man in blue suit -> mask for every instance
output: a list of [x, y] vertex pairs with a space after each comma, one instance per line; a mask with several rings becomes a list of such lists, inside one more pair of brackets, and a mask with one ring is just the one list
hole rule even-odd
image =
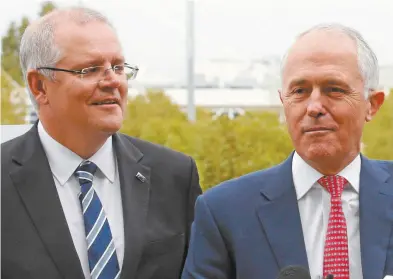
[[255, 172], [223, 183], [206, 192], [198, 198], [188, 254], [182, 279], [195, 278], [224, 279], [228, 278], [257, 279], [275, 279], [281, 269], [289, 265], [299, 265], [309, 270], [312, 279], [323, 278], [328, 274], [333, 274], [334, 278], [349, 279], [379, 279], [393, 274], [393, 162], [369, 160], [361, 152], [361, 138], [364, 124], [372, 119], [384, 102], [384, 93], [378, 91], [378, 62], [375, 55], [359, 33], [344, 26], [333, 24], [316, 26], [300, 35], [284, 57], [282, 67], [282, 88], [279, 93], [284, 107], [288, 128], [295, 150], [285, 162], [269, 169]]

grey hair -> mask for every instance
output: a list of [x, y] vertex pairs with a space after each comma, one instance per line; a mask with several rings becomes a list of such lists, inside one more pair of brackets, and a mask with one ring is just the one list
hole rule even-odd
[[[317, 25], [311, 28], [297, 36], [296, 40], [313, 31], [329, 30], [341, 32], [346, 35], [355, 42], [357, 46], [357, 50], [358, 62], [359, 70], [362, 76], [364, 84], [364, 92], [365, 98], [368, 98], [371, 91], [377, 90], [379, 83], [379, 66], [377, 58], [375, 54], [363, 37], [359, 32], [349, 27], [336, 23], [329, 24], [323, 24]], [[282, 78], [286, 63], [289, 51], [289, 49], [283, 57], [281, 64], [281, 76]]]
[[[61, 60], [62, 56], [61, 48], [55, 44], [55, 29], [59, 23], [67, 20], [80, 25], [84, 25], [92, 21], [97, 21], [105, 23], [113, 28], [113, 27], [107, 18], [99, 12], [89, 8], [83, 7], [71, 7], [69, 8], [57, 9], [45, 15], [29, 26], [26, 29], [21, 39], [19, 55], [21, 68], [27, 89], [31, 102], [36, 110], [38, 110], [38, 104], [28, 85], [27, 78], [27, 73], [29, 69], [35, 69], [39, 67], [54, 67]], [[49, 70], [40, 70], [43, 75], [53, 79], [55, 75]]]

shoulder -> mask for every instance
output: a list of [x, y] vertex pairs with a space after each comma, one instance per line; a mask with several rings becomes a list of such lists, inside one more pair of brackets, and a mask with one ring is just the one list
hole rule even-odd
[[30, 133], [26, 133], [24, 134], [1, 144], [1, 154], [2, 164], [12, 157], [15, 153], [19, 151], [23, 148], [25, 144], [27, 139], [32, 136]]
[[245, 201], [253, 199], [255, 197], [259, 196], [264, 187], [268, 187], [270, 184], [274, 183], [279, 180], [282, 175], [291, 175], [289, 174], [285, 174], [283, 167], [285, 167], [284, 164], [290, 164], [287, 158], [287, 161], [275, 166], [265, 169], [257, 171], [223, 182], [212, 188], [206, 191], [203, 195], [206, 200], [216, 203], [219, 202], [226, 203], [230, 200], [240, 200]]
[[389, 174], [393, 175], [393, 161], [387, 160], [370, 160], [371, 163], [375, 166], [379, 167], [384, 170], [388, 172]]

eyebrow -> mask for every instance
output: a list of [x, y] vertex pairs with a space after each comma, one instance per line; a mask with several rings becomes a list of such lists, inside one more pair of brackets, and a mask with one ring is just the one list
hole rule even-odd
[[83, 61], [80, 61], [74, 64], [72, 64], [72, 68], [75, 69], [79, 69], [88, 67], [95, 66], [102, 63], [102, 59], [98, 59], [91, 58]]
[[[329, 85], [333, 85], [348, 86], [346, 81], [338, 78], [336, 78], [329, 77], [325, 79], [321, 79], [319, 83]], [[307, 84], [308, 82], [306, 79], [302, 78], [296, 78], [290, 82], [288, 88], [294, 87], [295, 86], [299, 86]]]
[[112, 64], [113, 62], [117, 63], [122, 62], [120, 63], [125, 63], [125, 57], [121, 56], [123, 57], [116, 57], [112, 59]]
[[[90, 57], [90, 58], [82, 62], [76, 63], [72, 68], [76, 69], [95, 66], [99, 66], [103, 64], [105, 60], [103, 57]], [[125, 60], [123, 56], [118, 56], [120, 57], [114, 57], [110, 60], [111, 64], [116, 63], [116, 64], [125, 62]]]
[[331, 85], [339, 85], [343, 86], [346, 85], [346, 82], [341, 80], [337, 80], [329, 79], [325, 81], [326, 84]]
[[288, 87], [290, 88], [291, 87], [296, 86], [303, 85], [307, 83], [307, 80], [305, 79], [295, 79], [290, 82]]

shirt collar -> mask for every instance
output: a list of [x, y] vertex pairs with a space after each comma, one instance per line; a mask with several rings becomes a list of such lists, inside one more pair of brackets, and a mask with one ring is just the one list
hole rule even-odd
[[[53, 174], [60, 184], [64, 185], [69, 179], [83, 160], [82, 158], [58, 142], [47, 133], [40, 121], [38, 124], [38, 133], [49, 162], [50, 167]], [[88, 160], [92, 161], [111, 183], [114, 183], [116, 163], [112, 145], [112, 137], [109, 137], [102, 147], [90, 158]]]
[[356, 156], [354, 160], [341, 171], [337, 174], [345, 178], [356, 192], [359, 193], [360, 174], [361, 168], [361, 159], [359, 154], [358, 156]]
[[[308, 165], [295, 151], [293, 158], [292, 165], [292, 172], [294, 184], [298, 200], [302, 198], [314, 185], [319, 185], [315, 183], [324, 175]], [[338, 174], [346, 179], [357, 193], [359, 193], [359, 186], [361, 163], [361, 159], [359, 154], [354, 160], [341, 171]]]

